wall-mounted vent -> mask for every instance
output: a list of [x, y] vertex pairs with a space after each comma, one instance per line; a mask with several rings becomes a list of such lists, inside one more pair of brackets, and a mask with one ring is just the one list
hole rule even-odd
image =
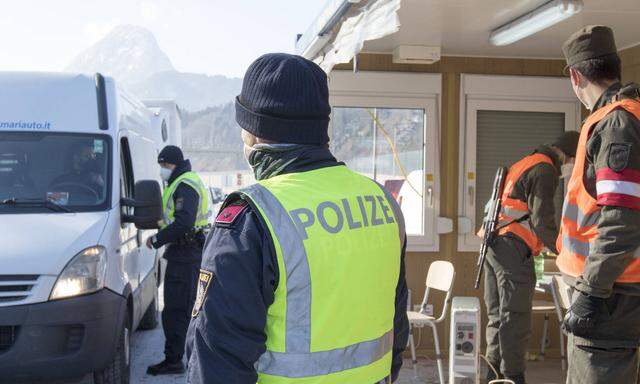
[[441, 57], [441, 47], [418, 46], [410, 45], [400, 45], [395, 48], [393, 54], [393, 62], [401, 64], [432, 64], [439, 61]]

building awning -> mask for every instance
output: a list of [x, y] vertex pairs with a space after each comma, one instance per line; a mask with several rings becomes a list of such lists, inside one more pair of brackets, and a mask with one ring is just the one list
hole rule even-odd
[[363, 1], [346, 0], [342, 1], [331, 1], [307, 32], [298, 41], [296, 47], [297, 53], [317, 63], [328, 73], [335, 65], [351, 61], [362, 49], [366, 41], [378, 39], [397, 32], [400, 27], [398, 12], [400, 8], [401, 0], [375, 0]]
[[[358, 53], [392, 54], [400, 47], [410, 47], [425, 55], [431, 52], [439, 52], [436, 58], [446, 56], [539, 59], [563, 59], [561, 45], [571, 34], [586, 25], [599, 24], [610, 26], [615, 32], [618, 49], [623, 50], [640, 44], [637, 29], [637, 21], [640, 14], [640, 0], [617, 0], [613, 2], [604, 2], [600, 0], [521, 0], [516, 2], [509, 0], [331, 0], [307, 32], [298, 40], [297, 53], [317, 62], [328, 72], [337, 64], [350, 62]], [[534, 14], [541, 14], [540, 10], [548, 4], [560, 6], [566, 3], [581, 4], [580, 12], [537, 31], [533, 22], [528, 23], [532, 34], [518, 37], [514, 42], [502, 44], [491, 43], [491, 33], [508, 25], [514, 26], [512, 33], [518, 34], [514, 21], [529, 17]]]

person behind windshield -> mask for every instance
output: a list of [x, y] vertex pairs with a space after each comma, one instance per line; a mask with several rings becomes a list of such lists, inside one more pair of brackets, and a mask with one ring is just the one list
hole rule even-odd
[[70, 169], [65, 173], [53, 180], [49, 187], [65, 186], [65, 189], [69, 187], [81, 189], [90, 190], [96, 194], [97, 200], [104, 194], [105, 181], [102, 170], [102, 166], [100, 162], [97, 158], [92, 146], [87, 143], [79, 143], [71, 147]]

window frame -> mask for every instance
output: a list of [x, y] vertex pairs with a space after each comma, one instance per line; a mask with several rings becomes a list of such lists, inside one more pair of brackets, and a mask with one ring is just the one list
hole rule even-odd
[[483, 110], [564, 113], [564, 131], [578, 130], [581, 119], [581, 104], [573, 93], [568, 78], [521, 76], [503, 76], [469, 75], [461, 74], [460, 99], [459, 187], [458, 196], [458, 252], [478, 252], [481, 241], [475, 234], [476, 219], [476, 179], [477, 111]]
[[[332, 107], [377, 108], [423, 109], [425, 113], [423, 136], [423, 170], [425, 177], [423, 192], [423, 235], [408, 235], [407, 251], [414, 252], [439, 252], [439, 243], [440, 185], [440, 101], [442, 82], [441, 74], [420, 74], [389, 72], [372, 72], [333, 71], [330, 76], [330, 103]], [[426, 195], [430, 187], [432, 191], [429, 199]], [[433, 203], [428, 203], [427, 198]]]
[[[125, 136], [120, 137], [119, 160], [120, 175], [119, 177], [120, 189], [119, 193], [121, 198], [125, 198], [134, 199], [135, 187], [135, 178], [133, 170], [133, 165], [131, 153], [131, 149], [128, 138]], [[133, 207], [128, 207], [121, 204], [121, 215], [133, 215]], [[123, 221], [122, 225], [124, 228], [125, 224]], [[121, 195], [124, 190], [124, 196]]]

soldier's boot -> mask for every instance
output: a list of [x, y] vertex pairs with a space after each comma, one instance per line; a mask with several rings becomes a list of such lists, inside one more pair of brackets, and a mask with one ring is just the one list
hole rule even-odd
[[153, 365], [148, 367], [147, 372], [148, 375], [156, 376], [158, 375], [181, 374], [185, 373], [185, 368], [182, 361], [173, 362], [166, 359], [160, 363]]

